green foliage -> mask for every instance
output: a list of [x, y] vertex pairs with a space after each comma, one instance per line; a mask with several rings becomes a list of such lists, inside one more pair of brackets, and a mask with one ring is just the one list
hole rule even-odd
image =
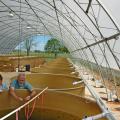
[[65, 53], [63, 52], [68, 53], [69, 53], [68, 49], [60, 43], [57, 39], [53, 38], [49, 39], [51, 40], [48, 40], [47, 44], [46, 44], [44, 49], [46, 50], [44, 51], [51, 53], [56, 53], [54, 54], [59, 53]]
[[62, 46], [60, 49], [61, 52], [65, 53], [69, 53], [68, 49], [66, 47]]
[[49, 40], [48, 40], [47, 44], [46, 44], [44, 49], [46, 49], [44, 50], [51, 53], [58, 52], [61, 45], [60, 44], [58, 40], [53, 38]]
[[42, 51], [38, 50], [34, 50], [35, 53], [42, 53]]

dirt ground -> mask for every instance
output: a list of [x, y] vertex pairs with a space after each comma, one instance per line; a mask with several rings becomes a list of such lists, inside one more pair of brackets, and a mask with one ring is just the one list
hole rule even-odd
[[[116, 120], [120, 120], [120, 102], [108, 102], [107, 99], [106, 89], [105, 88], [101, 88], [95, 87], [95, 82], [94, 82], [90, 80], [88, 82], [92, 87], [93, 85], [93, 88], [99, 95], [103, 100], [103, 101], [109, 109], [113, 114], [115, 116]], [[90, 93], [86, 87], [85, 93], [86, 97], [93, 98], [91, 94]], [[109, 86], [113, 87], [115, 86], [112, 86], [112, 84]], [[109, 89], [108, 90], [109, 92]]]

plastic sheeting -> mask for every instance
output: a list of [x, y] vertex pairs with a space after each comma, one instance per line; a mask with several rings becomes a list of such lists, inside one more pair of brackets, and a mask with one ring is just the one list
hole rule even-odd
[[60, 40], [69, 50], [71, 54], [74, 58], [78, 58], [90, 61], [102, 66], [116, 69], [120, 69], [120, 51], [119, 46], [120, 38], [119, 40], [120, 30], [119, 26], [120, 24], [120, 17], [118, 12], [120, 8], [119, 6], [120, 2], [117, 0], [78, 0], [0, 0], [0, 54], [6, 54], [12, 51], [19, 43], [28, 38], [34, 35], [40, 34], [43, 35], [50, 35]]

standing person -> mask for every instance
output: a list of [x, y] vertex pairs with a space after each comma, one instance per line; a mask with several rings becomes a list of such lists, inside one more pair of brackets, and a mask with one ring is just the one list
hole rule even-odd
[[1, 74], [0, 75], [0, 92], [2, 92], [4, 90], [8, 90], [8, 88], [6, 84], [4, 83], [3, 82], [3, 78]]
[[[31, 98], [35, 96], [36, 92], [35, 91], [32, 87], [30, 83], [27, 82], [25, 77], [25, 73], [19, 73], [19, 74], [16, 80], [13, 80], [11, 84], [10, 85], [10, 93], [16, 100], [21, 101], [25, 101], [23, 100], [27, 101], [31, 99]], [[22, 98], [18, 96], [15, 92], [16, 89], [28, 89], [26, 90], [30, 91], [30, 96], [29, 94], [26, 98]]]

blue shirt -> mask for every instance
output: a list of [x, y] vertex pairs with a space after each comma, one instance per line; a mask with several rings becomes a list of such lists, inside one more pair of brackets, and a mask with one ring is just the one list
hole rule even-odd
[[13, 80], [10, 86], [11, 87], [12, 87], [16, 89], [26, 89], [30, 91], [32, 91], [32, 88], [31, 84], [25, 81], [25, 83], [23, 84], [21, 84], [17, 81], [19, 80]]
[[1, 87], [0, 85], [0, 90], [8, 90], [8, 88], [6, 84], [4, 83], [2, 83]]

